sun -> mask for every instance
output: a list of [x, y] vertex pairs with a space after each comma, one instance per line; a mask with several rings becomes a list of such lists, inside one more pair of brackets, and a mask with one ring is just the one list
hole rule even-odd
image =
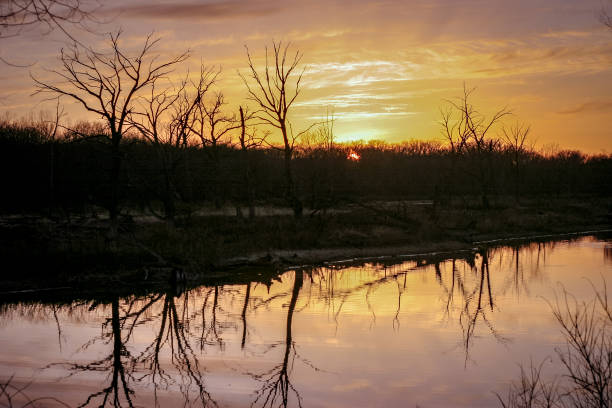
[[357, 162], [358, 161], [361, 159], [361, 156], [357, 153], [355, 151], [351, 151], [347, 156], [347, 159], [353, 161]]

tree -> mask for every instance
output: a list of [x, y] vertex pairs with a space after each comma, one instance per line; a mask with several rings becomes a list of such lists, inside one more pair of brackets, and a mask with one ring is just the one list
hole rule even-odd
[[545, 360], [536, 368], [532, 362], [530, 371], [525, 371], [522, 366], [520, 380], [510, 385], [506, 398], [496, 395], [504, 408], [524, 407], [529, 408], [570, 408], [606, 408], [612, 406], [612, 305], [609, 300], [609, 292], [607, 283], [604, 279], [597, 289], [593, 284], [594, 298], [589, 301], [579, 301], [563, 287], [561, 295], [557, 294], [554, 302], [549, 302], [553, 316], [559, 325], [566, 344], [554, 349], [565, 370], [564, 377], [547, 380], [540, 373]]
[[518, 203], [520, 195], [521, 175], [521, 160], [525, 154], [527, 148], [526, 143], [530, 130], [530, 126], [524, 125], [518, 123], [508, 128], [504, 127], [502, 130], [503, 137], [507, 147], [512, 157], [512, 166], [514, 171], [515, 185], [515, 199]]
[[109, 35], [110, 51], [105, 53], [75, 44], [66, 50], [62, 49], [60, 59], [63, 67], [59, 70], [50, 70], [58, 79], [55, 83], [33, 77], [37, 87], [36, 93], [49, 93], [66, 96], [81, 104], [83, 108], [101, 117], [108, 126], [112, 160], [110, 174], [110, 198], [108, 205], [111, 221], [115, 229], [119, 211], [120, 176], [122, 161], [120, 144], [129, 126], [128, 116], [136, 110], [136, 99], [157, 81], [171, 72], [175, 65], [186, 60], [188, 53], [184, 53], [161, 62], [151, 53], [160, 39], [153, 39], [151, 35], [147, 36], [141, 49], [131, 57], [120, 46], [120, 32]]
[[455, 100], [448, 100], [446, 110], [441, 110], [442, 118], [443, 133], [448, 140], [451, 148], [451, 153], [474, 159], [476, 163], [476, 169], [469, 171], [471, 176], [475, 178], [480, 187], [482, 204], [483, 208], [489, 208], [489, 193], [492, 181], [491, 155], [499, 148], [499, 140], [490, 136], [490, 131], [506, 116], [511, 114], [510, 110], [504, 107], [495, 112], [492, 116], [487, 117], [478, 111], [470, 101], [475, 88], [467, 88], [464, 83], [463, 94]]
[[[178, 90], [168, 88], [158, 89], [154, 81], [150, 88], [150, 94], [140, 99], [139, 111], [130, 113], [128, 119], [131, 125], [137, 129], [141, 136], [155, 148], [158, 161], [157, 166], [161, 172], [162, 181], [155, 180], [153, 188], [157, 193], [162, 202], [164, 213], [163, 217], [172, 224], [176, 211], [175, 205], [176, 185], [174, 178], [174, 172], [179, 160], [180, 135], [177, 131], [178, 127], [172, 125], [171, 110], [180, 97], [185, 88], [185, 82], [182, 83]], [[154, 209], [149, 209], [154, 213]]]
[[43, 26], [49, 31], [56, 29], [60, 30], [70, 38], [74, 40], [73, 36], [67, 31], [66, 25], [80, 25], [91, 19], [91, 13], [96, 6], [93, 2], [86, 0], [4, 0], [0, 2], [0, 38], [12, 37], [17, 35], [25, 28], [39, 26]]
[[248, 122], [252, 117], [252, 113], [242, 106], [239, 107], [240, 123], [240, 132], [238, 136], [238, 140], [241, 154], [241, 162], [242, 184], [241, 193], [237, 194], [238, 203], [237, 206], [237, 215], [241, 217], [241, 213], [240, 204], [243, 203], [247, 205], [249, 210], [249, 219], [255, 218], [254, 187], [252, 180], [253, 178], [253, 170], [251, 160], [251, 151], [261, 146], [265, 141], [268, 135], [265, 132], [263, 136], [259, 137], [256, 130], [249, 131], [248, 126]]
[[235, 114], [231, 114], [226, 111], [226, 107], [227, 103], [222, 92], [218, 91], [209, 99], [201, 98], [194, 111], [195, 115], [194, 120], [194, 132], [200, 140], [202, 148], [208, 155], [211, 161], [212, 167], [210, 171], [212, 186], [213, 197], [216, 207], [220, 209], [223, 198], [223, 192], [221, 176], [221, 171], [220, 146], [229, 144], [229, 139], [232, 131], [239, 128], [241, 126]]
[[335, 166], [339, 161], [344, 161], [345, 155], [344, 151], [336, 148], [334, 138], [334, 127], [335, 121], [333, 113], [328, 111], [325, 120], [318, 124], [318, 126], [307, 133], [302, 137], [300, 145], [306, 165], [307, 180], [305, 180], [306, 188], [309, 198], [309, 205], [312, 210], [311, 216], [319, 212], [325, 214], [327, 210], [338, 203], [338, 198], [336, 192], [336, 180], [338, 176]]
[[[58, 29], [72, 41], [79, 44], [78, 40], [69, 30], [69, 26], [75, 26], [86, 29], [85, 22], [94, 21], [92, 14], [99, 5], [96, 1], [88, 0], [1, 0], [0, 5], [0, 39], [18, 36], [24, 29], [38, 27], [42, 27], [48, 33], [54, 30]], [[18, 65], [0, 56], [0, 62], [10, 66], [24, 67], [24, 65]]]
[[288, 116], [289, 110], [300, 93], [300, 84], [304, 71], [296, 71], [303, 55], [297, 50], [293, 56], [288, 55], [290, 44], [283, 45], [282, 42], [273, 42], [272, 65], [269, 60], [269, 51], [267, 46], [265, 50], [265, 65], [263, 73], [258, 72], [248, 49], [246, 48], [249, 67], [249, 77], [255, 84], [251, 83], [245, 76], [240, 74], [248, 91], [249, 97], [258, 107], [255, 117], [264, 124], [271, 126], [280, 130], [283, 142], [285, 186], [285, 195], [296, 217], [301, 217], [303, 210], [303, 206], [298, 196], [293, 178], [292, 161], [296, 141], [304, 132], [294, 134]]

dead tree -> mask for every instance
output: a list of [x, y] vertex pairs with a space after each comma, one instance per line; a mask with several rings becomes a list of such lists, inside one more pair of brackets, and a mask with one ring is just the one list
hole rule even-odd
[[135, 55], [128, 55], [120, 45], [120, 32], [109, 35], [110, 52], [102, 52], [83, 47], [77, 44], [61, 52], [60, 58], [62, 69], [50, 71], [56, 76], [57, 81], [49, 81], [34, 77], [37, 88], [36, 93], [49, 93], [57, 95], [64, 95], [79, 103], [88, 111], [96, 114], [104, 120], [108, 126], [112, 160], [110, 175], [110, 198], [108, 207], [112, 224], [116, 226], [119, 210], [120, 175], [122, 162], [122, 156], [120, 146], [125, 133], [129, 126], [128, 116], [136, 110], [136, 99], [159, 79], [164, 77], [172, 71], [174, 66], [186, 60], [188, 54], [184, 53], [163, 61], [159, 60], [152, 52], [159, 39], [153, 39], [151, 35], [147, 36], [143, 45]]
[[248, 48], [247, 53], [249, 68], [249, 80], [241, 74], [244, 83], [248, 91], [249, 97], [259, 108], [255, 115], [260, 122], [280, 130], [283, 141], [285, 184], [285, 195], [289, 204], [293, 210], [295, 217], [301, 217], [303, 210], [303, 205], [297, 194], [295, 183], [293, 177], [292, 162], [296, 141], [303, 132], [294, 135], [288, 116], [289, 110], [301, 91], [300, 84], [304, 71], [296, 71], [302, 57], [301, 53], [297, 50], [293, 56], [288, 55], [290, 43], [283, 46], [282, 42], [273, 42], [272, 62], [269, 61], [269, 50], [266, 46], [265, 57], [266, 63], [262, 74], [256, 68]]
[[185, 81], [185, 85], [178, 100], [174, 105], [174, 109], [171, 122], [172, 130], [178, 136], [175, 140], [175, 146], [178, 147], [181, 145], [185, 147], [191, 143], [195, 143], [200, 139], [199, 134], [203, 133], [204, 129], [202, 126], [199, 130], [197, 124], [203, 125], [202, 120], [198, 121], [199, 116], [201, 119], [201, 105], [212, 86], [216, 83], [219, 72], [207, 66], [201, 65], [199, 74], [196, 81], [188, 77]]
[[229, 143], [230, 132], [240, 127], [240, 124], [235, 116], [224, 111], [224, 107], [227, 103], [222, 92], [216, 92], [211, 100], [206, 103], [202, 104], [204, 116], [201, 118], [206, 122], [205, 126], [209, 129], [206, 133], [200, 135], [203, 145], [212, 147], [213, 154], [218, 154], [217, 147], [221, 144], [225, 144]]
[[[255, 218], [255, 194], [253, 182], [253, 172], [251, 160], [252, 150], [261, 146], [266, 140], [268, 134], [264, 132], [263, 136], [257, 136], [257, 129], [248, 129], [248, 121], [253, 118], [253, 114], [241, 106], [239, 107], [240, 123], [240, 132], [238, 140], [241, 153], [242, 177], [243, 182], [241, 191], [238, 195], [238, 201], [246, 204], [249, 210], [249, 219]], [[240, 204], [238, 204], [237, 211], [238, 216], [241, 216]]]
[[452, 154], [465, 158], [472, 158], [475, 162], [475, 169], [468, 170], [469, 174], [475, 179], [480, 188], [481, 201], [484, 209], [489, 208], [489, 196], [492, 180], [492, 174], [491, 163], [492, 155], [499, 147], [500, 143], [498, 139], [491, 137], [490, 132], [506, 116], [512, 113], [505, 107], [497, 111], [492, 116], [487, 117], [479, 112], [470, 101], [475, 88], [467, 88], [464, 84], [463, 95], [456, 99], [447, 101], [447, 109], [442, 111], [442, 119], [443, 133], [449, 142]]
[[18, 35], [23, 29], [41, 26], [49, 32], [55, 29], [59, 29], [71, 39], [74, 40], [73, 36], [68, 30], [67, 25], [82, 25], [86, 22], [92, 20], [92, 12], [99, 6], [96, 2], [88, 0], [5, 0], [0, 2], [0, 38], [12, 37]]
[[520, 196], [521, 174], [521, 161], [526, 152], [527, 147], [526, 144], [530, 130], [530, 126], [519, 124], [518, 123], [508, 128], [504, 127], [502, 130], [502, 134], [507, 148], [512, 158], [512, 167], [514, 171], [515, 191], [515, 199], [518, 204]]
[[[136, 128], [142, 137], [154, 147], [158, 157], [158, 167], [163, 178], [161, 185], [156, 188], [163, 205], [164, 213], [163, 218], [170, 222], [174, 221], [176, 211], [175, 200], [177, 195], [174, 171], [180, 158], [176, 151], [182, 146], [179, 142], [180, 135], [172, 124], [172, 119], [171, 115], [173, 107], [178, 101], [185, 89], [185, 81], [176, 89], [164, 88], [158, 89], [156, 81], [151, 84], [150, 93], [147, 97], [140, 98], [137, 112], [131, 112], [128, 117], [129, 123]], [[152, 213], [156, 212], [151, 208]]]
[[227, 113], [226, 108], [227, 103], [222, 92], [217, 92], [209, 99], [201, 98], [194, 111], [194, 115], [192, 129], [193, 133], [199, 138], [202, 148], [208, 153], [212, 166], [210, 173], [213, 178], [212, 183], [215, 205], [218, 209], [221, 205], [223, 197], [221, 197], [222, 190], [220, 176], [221, 165], [220, 152], [221, 145], [229, 145], [231, 132], [240, 127], [240, 123], [234, 114]]
[[328, 111], [325, 120], [320, 123], [313, 129], [302, 137], [300, 145], [300, 149], [307, 160], [309, 170], [307, 177], [307, 189], [309, 197], [309, 205], [312, 211], [310, 215], [321, 214], [325, 214], [327, 210], [331, 208], [338, 203], [338, 198], [336, 194], [335, 166], [342, 152], [335, 148], [335, 140], [334, 130], [335, 120], [333, 112]]
[[[186, 85], [174, 107], [170, 124], [170, 132], [176, 135], [174, 142], [174, 147], [184, 149], [191, 145], [195, 145], [202, 142], [199, 136], [204, 130], [203, 126], [199, 128], [198, 124], [201, 126], [203, 122], [198, 120], [201, 116], [202, 111], [201, 106], [205, 97], [209, 92], [212, 86], [216, 83], [219, 72], [210, 67], [201, 65], [199, 75], [195, 80], [188, 77], [185, 82]], [[183, 164], [185, 183], [184, 198], [188, 200], [192, 197], [192, 190], [189, 157], [188, 153]]]

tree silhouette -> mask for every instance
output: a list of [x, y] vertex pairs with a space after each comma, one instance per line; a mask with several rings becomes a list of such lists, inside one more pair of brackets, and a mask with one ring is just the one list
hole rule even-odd
[[530, 126], [516, 123], [515, 125], [506, 128], [505, 126], [502, 130], [505, 143], [512, 157], [512, 166], [514, 170], [515, 194], [515, 199], [518, 203], [520, 196], [521, 176], [523, 155], [524, 156], [528, 150], [527, 145], [527, 141], [530, 131]]
[[482, 205], [486, 210], [490, 206], [489, 195], [492, 184], [492, 158], [495, 152], [499, 147], [499, 140], [490, 136], [490, 131], [506, 116], [512, 113], [506, 108], [501, 108], [488, 118], [476, 109], [472, 102], [472, 96], [475, 90], [474, 88], [467, 88], [464, 83], [463, 94], [455, 100], [449, 100], [445, 109], [441, 109], [443, 134], [449, 142], [452, 155], [462, 155], [475, 161], [475, 169], [467, 169], [468, 173], [473, 177], [480, 187], [480, 192]]
[[[128, 119], [131, 125], [136, 128], [142, 137], [154, 147], [157, 155], [157, 166], [160, 171], [163, 180], [153, 179], [151, 184], [148, 179], [143, 180], [152, 191], [153, 189], [162, 202], [164, 211], [163, 216], [157, 215], [173, 224], [176, 213], [176, 207], [175, 202], [178, 195], [177, 188], [177, 175], [175, 170], [183, 156], [186, 145], [181, 143], [182, 129], [179, 122], [182, 115], [179, 102], [186, 91], [186, 81], [182, 81], [177, 90], [170, 87], [157, 88], [155, 81], [151, 84], [149, 96], [139, 98], [138, 111], [129, 113]], [[149, 210], [155, 214], [155, 210], [150, 206]]]
[[89, 0], [5, 0], [0, 3], [0, 38], [17, 36], [24, 29], [29, 27], [42, 26], [49, 31], [56, 29], [60, 30], [71, 39], [75, 40], [74, 36], [67, 30], [67, 25], [81, 25], [92, 18], [91, 12], [96, 8], [96, 3]]
[[285, 188], [285, 195], [296, 217], [301, 217], [303, 210], [303, 205], [297, 193], [293, 175], [292, 160], [297, 139], [306, 131], [295, 134], [288, 118], [289, 110], [301, 91], [300, 84], [304, 71], [296, 71], [303, 55], [297, 50], [293, 56], [288, 55], [290, 44], [283, 45], [282, 42], [273, 42], [272, 63], [270, 63], [268, 46], [265, 50], [265, 66], [262, 74], [258, 71], [248, 49], [247, 53], [250, 82], [245, 76], [241, 74], [244, 83], [247, 88], [250, 100], [254, 101], [258, 109], [254, 116], [264, 124], [271, 126], [280, 130], [283, 141]]
[[127, 55], [120, 44], [120, 32], [109, 35], [110, 52], [106, 53], [83, 47], [76, 44], [61, 52], [60, 58], [62, 70], [52, 70], [57, 79], [55, 83], [33, 77], [39, 93], [51, 93], [57, 95], [64, 95], [78, 102], [88, 111], [96, 114], [104, 120], [110, 133], [108, 137], [111, 145], [112, 161], [110, 175], [110, 197], [108, 205], [111, 221], [115, 228], [119, 210], [120, 175], [122, 162], [121, 142], [129, 125], [128, 115], [136, 111], [136, 99], [148, 88], [154, 85], [156, 81], [170, 73], [177, 64], [186, 60], [188, 54], [184, 53], [164, 61], [160, 61], [151, 53], [160, 39], [153, 39], [151, 35], [147, 36], [141, 50], [134, 55]]
[[249, 219], [255, 218], [255, 188], [253, 180], [252, 150], [261, 146], [265, 141], [268, 135], [266, 132], [262, 136], [258, 136], [257, 129], [249, 129], [248, 123], [253, 117], [253, 113], [249, 112], [247, 108], [239, 106], [240, 126], [240, 132], [238, 136], [238, 142], [241, 154], [240, 172], [242, 173], [242, 181], [241, 192], [237, 194], [238, 203], [237, 210], [238, 217], [242, 215], [239, 205], [243, 203], [247, 205], [249, 213]]

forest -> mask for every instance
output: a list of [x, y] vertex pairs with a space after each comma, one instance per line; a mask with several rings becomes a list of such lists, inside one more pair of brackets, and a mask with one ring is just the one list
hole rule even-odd
[[[449, 145], [438, 141], [409, 141], [392, 145], [383, 141], [336, 143], [315, 133], [304, 143], [296, 146], [292, 160], [297, 195], [311, 214], [355, 203], [376, 201], [428, 200], [441, 205], [452, 201], [482, 205], [483, 193], [490, 205], [512, 205], [528, 198], [607, 197], [612, 189], [612, 155], [589, 155], [576, 151], [561, 150], [545, 152], [524, 147], [520, 149], [496, 139], [491, 149], [482, 153], [469, 146], [464, 152], [454, 151]], [[239, 143], [193, 146], [156, 145], [134, 133], [127, 136], [121, 154], [124, 162], [119, 178], [121, 214], [153, 214], [164, 220], [190, 215], [204, 206], [242, 208], [246, 218], [250, 206], [286, 206], [283, 151], [272, 147], [241, 149]], [[22, 213], [51, 214], [58, 217], [79, 214], [101, 213], [110, 207], [112, 188], [110, 174], [112, 151], [105, 128], [95, 123], [81, 122], [72, 130], [52, 135], [53, 128], [43, 121], [5, 121], [0, 122], [1, 168], [3, 190], [2, 211], [6, 214]], [[359, 156], [358, 161], [349, 156], [353, 153]]]

